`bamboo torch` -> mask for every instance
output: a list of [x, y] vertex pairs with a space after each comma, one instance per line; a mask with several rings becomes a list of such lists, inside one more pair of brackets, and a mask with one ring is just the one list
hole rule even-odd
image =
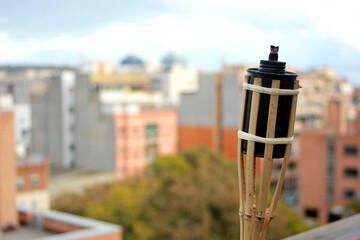
[[[238, 161], [240, 204], [239, 215], [240, 213], [240, 240], [260, 240], [264, 239], [270, 221], [275, 216], [279, 199], [290, 154], [293, 137], [297, 97], [299, 90], [299, 84], [296, 73], [285, 71], [286, 63], [278, 61], [278, 52], [279, 48], [272, 45], [268, 60], [260, 60], [260, 68], [248, 68], [243, 85], [243, 97], [238, 135]], [[283, 158], [280, 174], [273, 197], [269, 206], [268, 203], [273, 161], [274, 158]], [[263, 158], [263, 166], [260, 174], [256, 175], [256, 158]], [[256, 179], [260, 185], [258, 192], [256, 188]]]

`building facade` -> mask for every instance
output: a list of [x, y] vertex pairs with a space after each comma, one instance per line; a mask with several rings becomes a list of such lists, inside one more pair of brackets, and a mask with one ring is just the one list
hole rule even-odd
[[181, 103], [179, 109], [179, 149], [182, 150], [200, 146], [204, 146], [214, 150], [221, 151], [231, 159], [236, 159], [237, 153], [237, 135], [242, 99], [242, 91], [238, 83], [238, 79], [236, 74], [232, 74], [222, 73], [224, 74], [204, 75], [200, 75], [199, 80], [199, 89], [197, 93], [182, 94], [181, 99]]
[[49, 170], [48, 161], [44, 157], [37, 155], [30, 155], [17, 160], [17, 176], [16, 180], [17, 192], [17, 205], [23, 207], [30, 209], [37, 212], [45, 212], [49, 210], [50, 206], [50, 202], [48, 188], [48, 174]]
[[[298, 162], [299, 176], [299, 187], [300, 197], [299, 205], [302, 212], [309, 221], [313, 221], [317, 220], [321, 223], [325, 223], [336, 220], [342, 217], [343, 213], [343, 208], [349, 200], [359, 199], [360, 187], [360, 177], [359, 173], [360, 169], [359, 155], [360, 143], [360, 136], [342, 135], [332, 131], [323, 130], [321, 131], [304, 133], [300, 135], [300, 149]], [[316, 145], [316, 151], [313, 150]]]
[[32, 126], [32, 131], [30, 152], [33, 154], [48, 156], [50, 161], [53, 166], [65, 167], [67, 168], [75, 165], [75, 73], [70, 71], [63, 71], [57, 76], [53, 76], [52, 78], [39, 81], [33, 83], [31, 89]]
[[[77, 75], [76, 100], [76, 117], [77, 121], [76, 128], [76, 157], [78, 166], [87, 167], [109, 171], [115, 171], [117, 180], [142, 174], [154, 156], [165, 153], [172, 154], [177, 152], [177, 114], [175, 110], [163, 108], [162, 94], [158, 91], [147, 89], [151, 79], [134, 73], [129, 81], [128, 74], [117, 74], [110, 80], [103, 80], [105, 76], [83, 75]], [[152, 148], [148, 148], [147, 142], [146, 127], [154, 127], [155, 134]]]
[[6, 109], [3, 105], [0, 111], [0, 230], [4, 230], [16, 228], [18, 224], [18, 216], [16, 210], [16, 190], [15, 186], [16, 178], [16, 161], [14, 147], [15, 145], [14, 128], [13, 112], [9, 105]]
[[177, 141], [178, 137], [177, 130], [177, 112], [172, 109], [151, 109], [137, 112], [127, 113], [121, 113], [114, 115], [115, 129], [115, 141], [116, 175], [118, 179], [122, 179], [126, 177], [141, 175], [145, 172], [146, 166], [150, 164], [157, 155], [162, 155], [177, 154]]

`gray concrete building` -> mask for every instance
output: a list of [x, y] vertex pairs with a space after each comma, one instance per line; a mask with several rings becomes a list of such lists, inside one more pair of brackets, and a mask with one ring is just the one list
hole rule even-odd
[[75, 160], [75, 101], [74, 97], [75, 85], [75, 73], [71, 71], [63, 71], [58, 76], [54, 76], [49, 79], [40, 80], [33, 83], [31, 89], [32, 125], [32, 139], [30, 148], [30, 152], [33, 153], [48, 156], [52, 166], [70, 167], [74, 166]]
[[45, 66], [18, 66], [5, 65], [0, 67], [0, 96], [9, 95], [13, 98], [15, 115], [14, 119], [16, 142], [16, 154], [20, 157], [22, 157], [29, 153], [30, 142], [32, 130], [32, 113], [30, 105], [30, 91], [31, 85], [34, 81], [38, 81], [42, 79], [49, 79], [53, 76], [59, 75], [63, 71], [73, 69], [67, 67]]
[[229, 73], [221, 73], [219, 74], [214, 74], [200, 75], [199, 80], [199, 92], [187, 94], [182, 94], [181, 99], [181, 103], [179, 109], [179, 122], [180, 128], [179, 136], [180, 150], [201, 146], [205, 146], [224, 153], [231, 158], [235, 158], [237, 150], [233, 141], [237, 141], [237, 132], [240, 116], [242, 97], [242, 90], [239, 83], [237, 74]]
[[75, 143], [76, 147], [76, 165], [79, 166], [102, 170], [115, 170], [115, 128], [112, 114], [108, 114], [101, 110], [105, 107], [99, 102], [99, 95], [100, 85], [91, 82], [88, 75], [78, 75], [76, 81], [76, 89], [75, 93], [76, 107], [76, 124], [75, 129], [76, 135], [76, 139]]

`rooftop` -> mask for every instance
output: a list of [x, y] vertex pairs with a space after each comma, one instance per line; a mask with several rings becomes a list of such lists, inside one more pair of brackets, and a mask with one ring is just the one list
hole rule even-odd
[[97, 236], [101, 237], [106, 235], [112, 237], [106, 239], [121, 240], [121, 227], [117, 225], [107, 223], [70, 214], [54, 211], [50, 211], [43, 214], [35, 214], [27, 209], [20, 207], [19, 206], [20, 220], [23, 224], [14, 230], [5, 232], [1, 238], [3, 240], [17, 240], [21, 239], [34, 240], [66, 240], [85, 239], [92, 238]]
[[360, 240], [360, 214], [354, 216], [348, 217], [340, 220], [309, 231], [295, 235], [285, 239], [286, 240], [304, 240], [302, 239], [311, 240]]
[[6, 232], [1, 238], [3, 240], [10, 240], [29, 239], [33, 239], [45, 237], [54, 235], [54, 233], [52, 232], [47, 231], [43, 229], [34, 227], [32, 226], [20, 226], [20, 227], [13, 231]]

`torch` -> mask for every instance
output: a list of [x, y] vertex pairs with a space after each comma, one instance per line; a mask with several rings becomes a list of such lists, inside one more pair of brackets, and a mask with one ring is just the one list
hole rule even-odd
[[[291, 145], [293, 137], [297, 97], [299, 90], [299, 84], [296, 73], [285, 71], [286, 63], [278, 61], [278, 52], [279, 48], [272, 45], [268, 60], [260, 60], [260, 68], [248, 68], [245, 76], [245, 80], [243, 84], [243, 96], [238, 135], [238, 161], [240, 206], [239, 210], [240, 220], [240, 240], [253, 240], [264, 239], [269, 223], [276, 213], [278, 203], [291, 150]], [[268, 203], [273, 161], [274, 158], [283, 158], [283, 161], [279, 177], [271, 203], [268, 208]], [[256, 158], [263, 158], [261, 175], [256, 175]], [[257, 177], [260, 184], [259, 190], [256, 189], [256, 183]]]

